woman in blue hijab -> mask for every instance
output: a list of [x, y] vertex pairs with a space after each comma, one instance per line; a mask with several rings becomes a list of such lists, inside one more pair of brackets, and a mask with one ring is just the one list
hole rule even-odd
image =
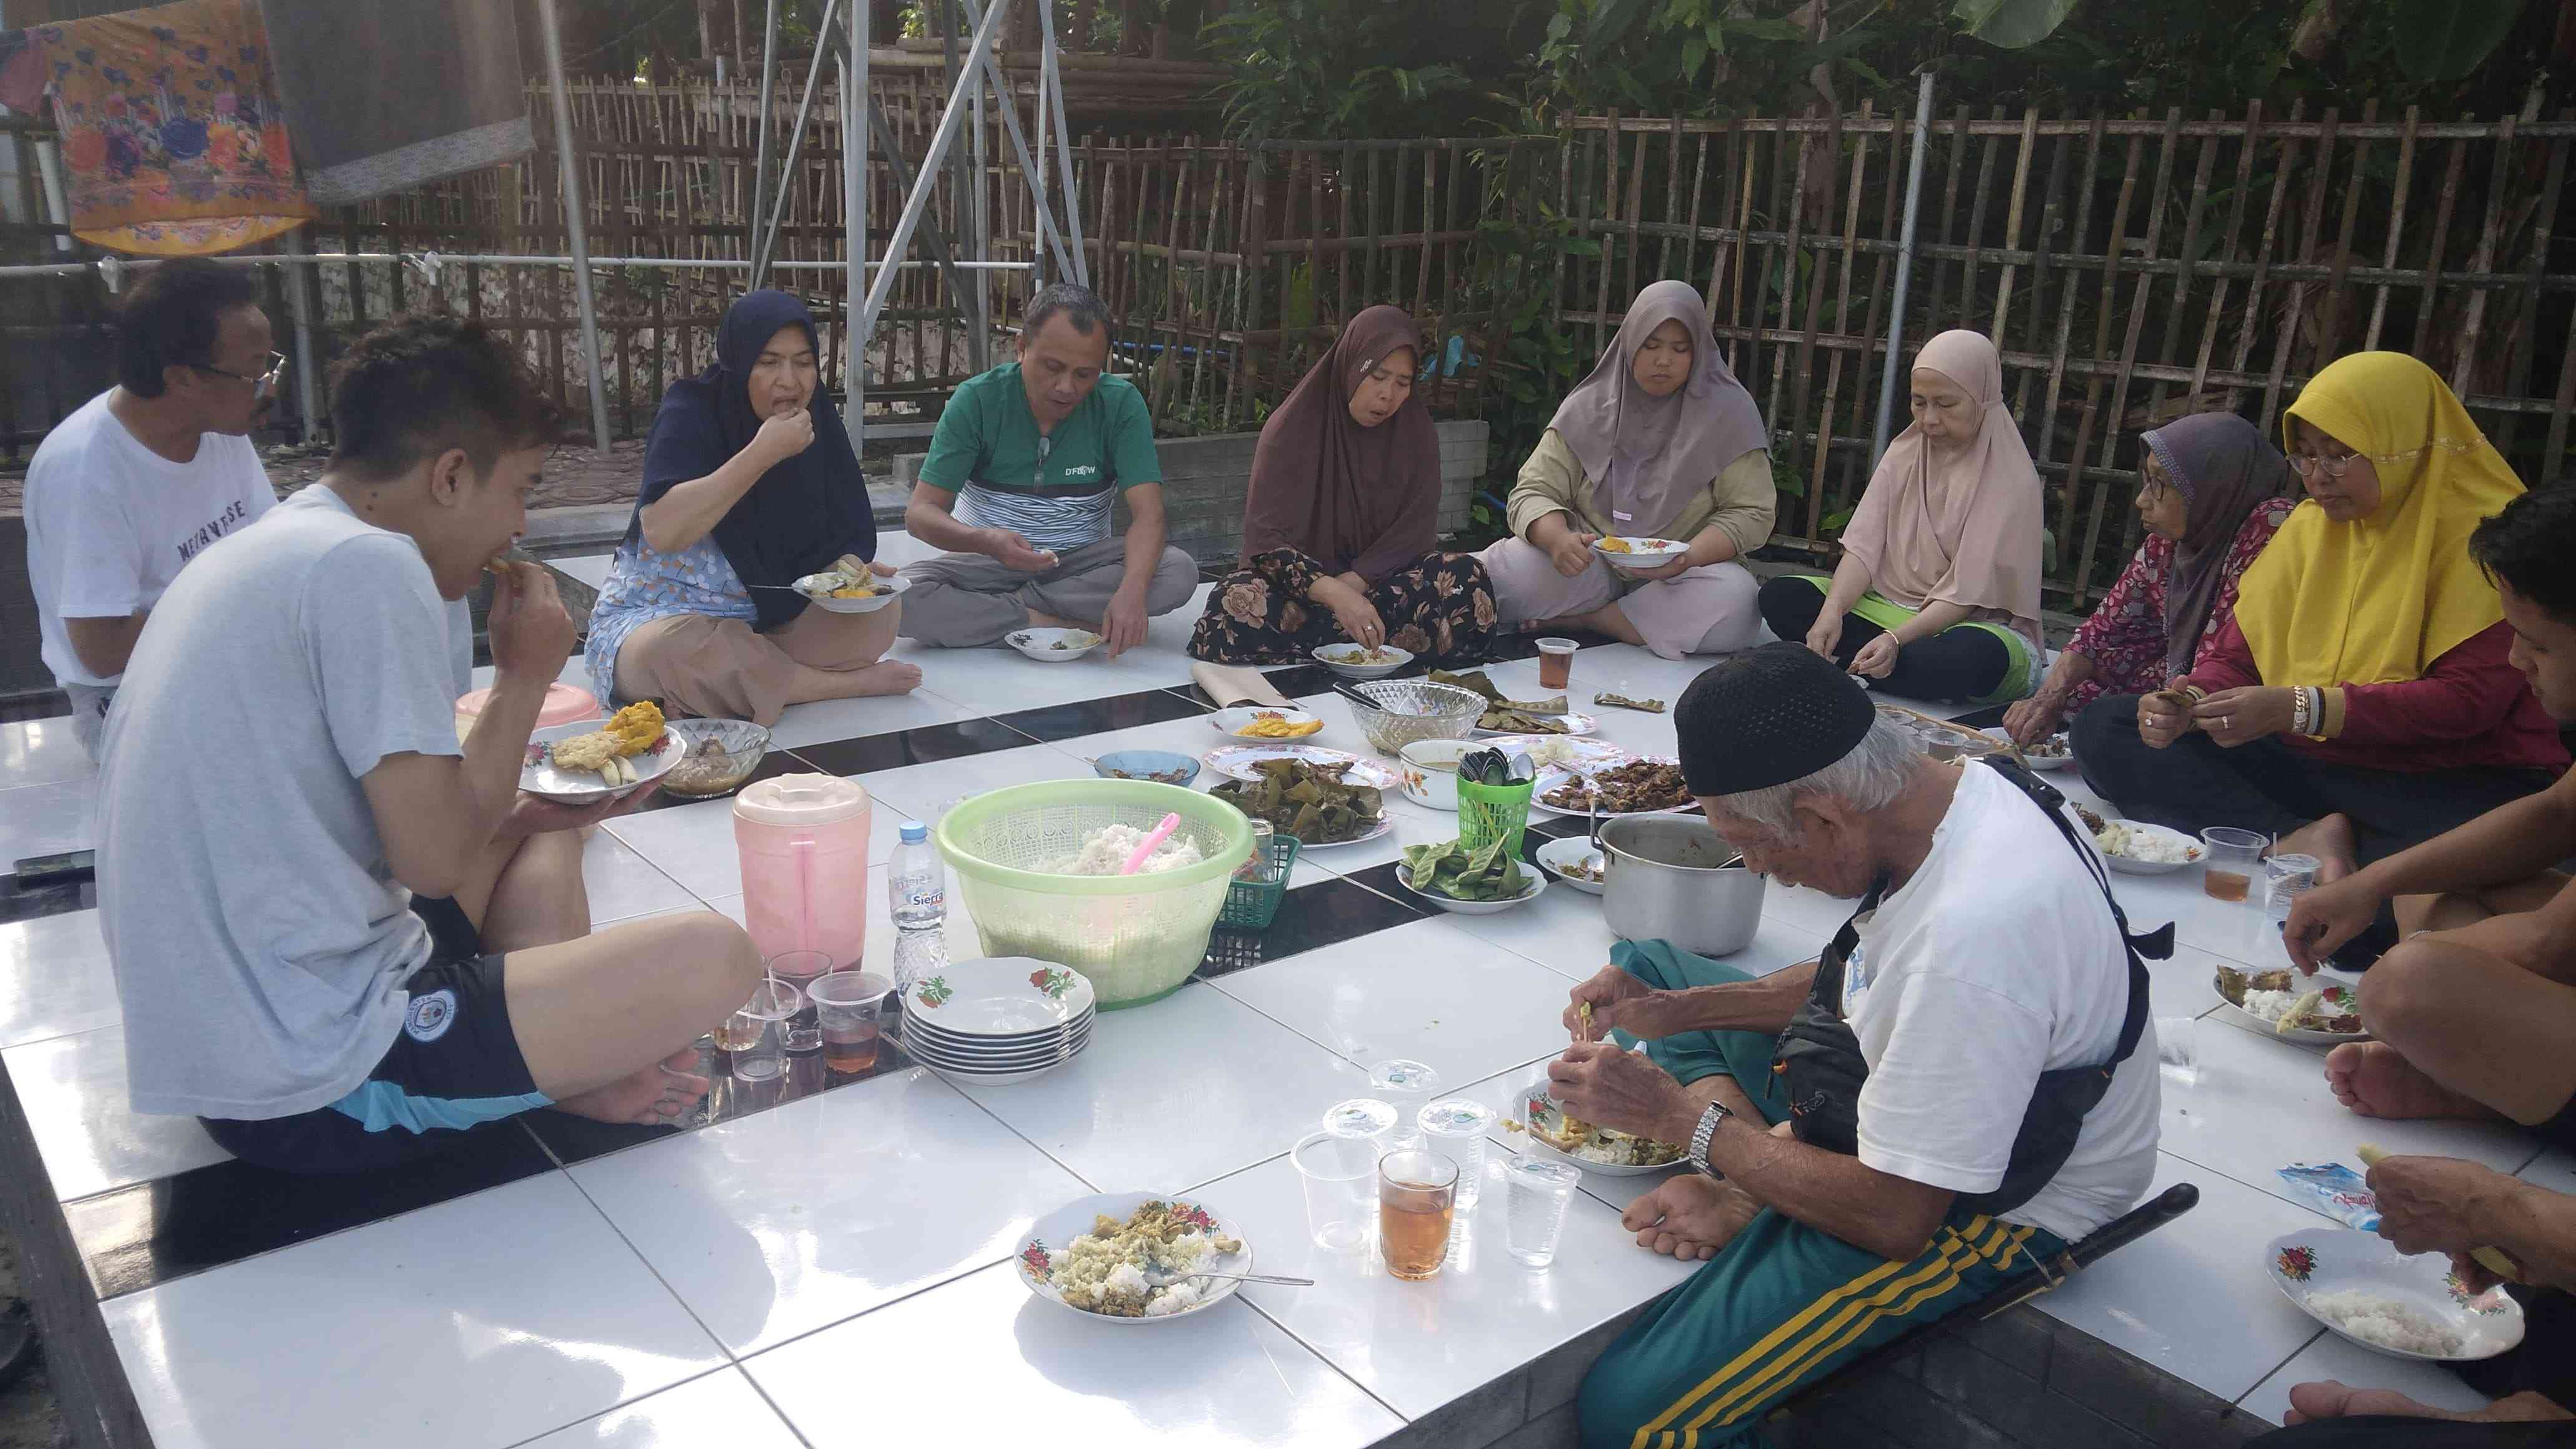
[[760, 289], [736, 301], [721, 324], [716, 365], [667, 392], [650, 433], [636, 511], [591, 616], [585, 654], [595, 693], [605, 705], [650, 698], [671, 715], [747, 719], [767, 727], [791, 703], [907, 692], [920, 681], [914, 665], [882, 659], [896, 636], [901, 600], [860, 615], [810, 609], [804, 596], [786, 586], [851, 554], [885, 577], [895, 569], [875, 562], [876, 536], [865, 480], [838, 412], [819, 392], [817, 329], [805, 304], [784, 292]]

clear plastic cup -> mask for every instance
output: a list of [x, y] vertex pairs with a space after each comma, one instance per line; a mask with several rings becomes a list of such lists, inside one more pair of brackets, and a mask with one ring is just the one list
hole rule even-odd
[[1415, 1119], [1422, 1147], [1455, 1163], [1458, 1169], [1457, 1206], [1462, 1209], [1474, 1207], [1478, 1199], [1487, 1156], [1488, 1135], [1498, 1116], [1492, 1108], [1470, 1099], [1453, 1098], [1431, 1103], [1419, 1109]]
[[1376, 1143], [1381, 1147], [1400, 1122], [1400, 1113], [1391, 1103], [1373, 1098], [1348, 1099], [1336, 1104], [1324, 1113], [1321, 1122], [1322, 1131], [1332, 1136]]
[[730, 1053], [730, 1075], [739, 1082], [768, 1083], [780, 1079], [784, 1070], [788, 1022], [806, 1006], [801, 990], [783, 982], [764, 980], [756, 986], [746, 1004], [735, 1011], [717, 1034], [719, 1043]]
[[1371, 1140], [1316, 1132], [1298, 1142], [1290, 1154], [1302, 1180], [1311, 1238], [1317, 1247], [1336, 1254], [1355, 1255], [1366, 1253], [1373, 1235], [1378, 1151]]
[[1572, 659], [1580, 646], [1576, 640], [1559, 637], [1543, 637], [1534, 642], [1538, 654], [1540, 687], [1544, 691], [1563, 692], [1570, 687]]
[[835, 1074], [854, 1075], [873, 1070], [879, 1057], [882, 1004], [892, 990], [892, 983], [884, 977], [858, 971], [839, 971], [815, 979], [807, 989], [807, 997], [815, 1008], [825, 1066]]
[[2265, 859], [2264, 900], [2267, 914], [2274, 922], [2286, 922], [2296, 897], [2314, 887], [2321, 862], [2315, 855], [2295, 853], [2275, 854]]
[[2171, 1085], [2187, 1088], [2196, 1085], [2198, 1078], [2198, 1019], [2187, 1016], [2156, 1017], [2153, 1022], [2160, 1073]]
[[1407, 1150], [1388, 1153], [1377, 1163], [1378, 1237], [1383, 1260], [1392, 1276], [1412, 1282], [1436, 1277], [1448, 1255], [1456, 1206], [1457, 1167], [1451, 1160], [1428, 1151]]
[[2214, 899], [2231, 903], [2243, 903], [2252, 895], [2253, 882], [2262, 877], [2261, 855], [2270, 844], [2270, 838], [2260, 832], [2230, 827], [2215, 827], [2203, 830], [2199, 836], [2205, 848], [2203, 891]]
[[[781, 952], [767, 958], [765, 968], [768, 977], [803, 992], [815, 981], [835, 970], [837, 964], [831, 956], [821, 951], [798, 950]], [[791, 1054], [804, 1055], [819, 1052], [821, 1037], [814, 1007], [807, 1000], [787, 1026], [784, 1050]]]
[[1506, 1251], [1525, 1268], [1545, 1269], [1553, 1262], [1570, 1202], [1582, 1174], [1569, 1164], [1531, 1157], [1517, 1157], [1503, 1166], [1506, 1194]]

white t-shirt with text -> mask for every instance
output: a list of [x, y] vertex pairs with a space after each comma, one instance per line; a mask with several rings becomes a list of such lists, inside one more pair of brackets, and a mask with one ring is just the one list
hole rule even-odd
[[274, 491], [256, 449], [246, 436], [202, 434], [195, 458], [183, 465], [157, 454], [134, 437], [108, 407], [113, 390], [90, 400], [47, 435], [31, 461], [25, 485], [28, 567], [39, 616], [42, 660], [60, 682], [114, 688], [120, 679], [85, 669], [69, 639], [65, 618], [121, 618], [155, 606], [180, 571], [215, 541], [254, 521], [277, 504]]
[[[2128, 965], [2110, 908], [2068, 842], [2031, 802], [1990, 767], [1968, 766], [1922, 866], [1859, 925], [1860, 957], [1846, 972], [1844, 1011], [1870, 1069], [1858, 1103], [1858, 1157], [1875, 1170], [1970, 1195], [1999, 1187], [2040, 1072], [2103, 1062], [2116, 1046], [2128, 1003]], [[2068, 1163], [2036, 1196], [2001, 1217], [2073, 1241], [2120, 1214], [2143, 1196], [2154, 1172], [2161, 1106], [2152, 1020], [2084, 1125]]]

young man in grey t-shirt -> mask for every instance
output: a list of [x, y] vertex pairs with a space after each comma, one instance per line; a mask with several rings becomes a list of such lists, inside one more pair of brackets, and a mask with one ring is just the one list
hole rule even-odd
[[749, 995], [760, 961], [742, 930], [712, 912], [662, 917], [588, 936], [576, 826], [596, 817], [520, 796], [518, 769], [546, 689], [565, 663], [575, 633], [548, 577], [531, 564], [504, 570], [489, 616], [496, 685], [461, 751], [454, 724], [448, 612], [519, 532], [558, 418], [504, 342], [476, 325], [418, 318], [362, 338], [334, 371], [335, 453], [323, 478], [251, 527], [206, 549], [164, 595], [137, 644], [103, 743], [101, 919], [125, 1013], [131, 1098], [138, 1112], [195, 1115], [238, 1157], [294, 1171], [355, 1171], [416, 1156], [479, 1124], [544, 1105], [611, 1122], [668, 1123], [705, 1091], [688, 1046]]

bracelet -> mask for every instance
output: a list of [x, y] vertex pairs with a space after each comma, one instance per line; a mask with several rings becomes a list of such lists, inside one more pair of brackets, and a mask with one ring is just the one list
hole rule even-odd
[[2306, 689], [2294, 687], [2291, 691], [2293, 695], [2293, 703], [2290, 727], [2292, 734], [2308, 735], [2311, 708]]
[[2304, 687], [2303, 693], [2308, 706], [2306, 722], [2300, 733], [2314, 736], [2322, 734], [2324, 725], [2323, 692], [2321, 687]]

